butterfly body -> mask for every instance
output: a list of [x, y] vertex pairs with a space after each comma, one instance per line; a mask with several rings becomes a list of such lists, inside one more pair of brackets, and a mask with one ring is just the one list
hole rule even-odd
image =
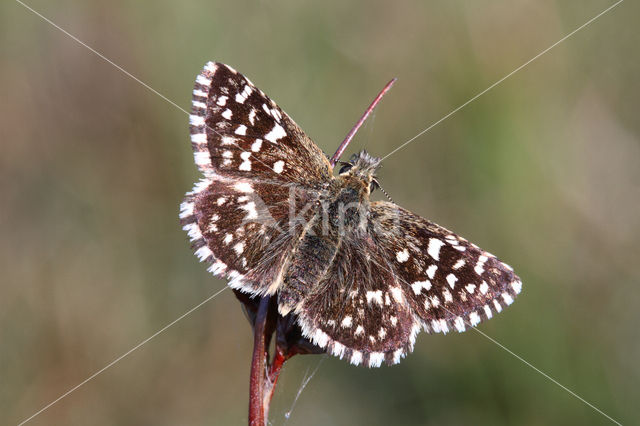
[[196, 80], [191, 120], [191, 136], [194, 158], [204, 177], [185, 198], [181, 206], [181, 221], [199, 258], [208, 263], [212, 274], [228, 277], [231, 288], [256, 296], [268, 294], [277, 297], [279, 314], [294, 316], [305, 337], [328, 352], [353, 363], [375, 367], [384, 362], [394, 364], [412, 350], [418, 331], [435, 332], [462, 331], [490, 318], [512, 302], [521, 289], [521, 282], [512, 269], [494, 256], [455, 234], [392, 203], [370, 200], [370, 194], [377, 185], [376, 171], [381, 160], [364, 152], [353, 155], [334, 177], [332, 166], [322, 152], [283, 110], [243, 76], [224, 64], [208, 63]]

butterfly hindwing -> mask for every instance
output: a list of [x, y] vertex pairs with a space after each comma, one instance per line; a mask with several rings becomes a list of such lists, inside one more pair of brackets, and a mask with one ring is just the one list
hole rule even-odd
[[181, 206], [180, 216], [183, 229], [187, 231], [196, 254], [200, 260], [208, 263], [213, 274], [230, 278], [229, 286], [254, 295], [273, 294], [278, 288], [271, 285], [281, 273], [303, 228], [299, 223], [290, 221], [290, 216], [297, 213], [299, 221], [305, 221], [312, 212], [308, 208], [312, 194], [299, 187], [294, 187], [295, 191], [290, 191], [278, 183], [225, 178], [216, 175], [202, 179], [186, 197]]
[[361, 364], [371, 367], [379, 367], [383, 361], [389, 364], [398, 363], [413, 347], [417, 333], [421, 328], [421, 322], [414, 314], [402, 290], [400, 283], [385, 259], [377, 249], [363, 238], [363, 241], [343, 242], [341, 247], [325, 279], [314, 288], [302, 302], [298, 309], [299, 322], [304, 334], [319, 346], [326, 347], [327, 351], [356, 365]]

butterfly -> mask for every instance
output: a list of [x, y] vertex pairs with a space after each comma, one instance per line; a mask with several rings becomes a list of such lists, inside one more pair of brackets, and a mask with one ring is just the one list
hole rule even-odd
[[363, 151], [353, 155], [335, 174], [332, 163], [295, 122], [247, 78], [226, 64], [208, 62], [196, 79], [190, 118], [191, 143], [195, 162], [203, 176], [181, 204], [180, 218], [198, 258], [208, 264], [208, 270], [215, 275], [228, 278], [230, 287], [253, 296], [276, 295], [279, 314], [293, 314], [305, 337], [329, 353], [358, 365], [377, 367], [384, 363], [395, 364], [412, 351], [418, 331], [432, 333], [464, 330], [490, 318], [512, 302], [521, 289], [522, 283], [511, 267], [484, 250], [442, 227], [389, 201], [373, 201], [369, 198], [378, 185], [376, 172], [381, 160]]

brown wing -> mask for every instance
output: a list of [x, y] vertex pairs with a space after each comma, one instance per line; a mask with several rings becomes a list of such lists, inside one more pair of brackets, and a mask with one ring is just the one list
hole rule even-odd
[[403, 290], [415, 313], [421, 318], [424, 328], [429, 332], [463, 331], [468, 327], [474, 326], [482, 320], [490, 318], [512, 302], [521, 289], [522, 283], [511, 267], [501, 261], [491, 254], [444, 228], [412, 213], [392, 203], [384, 202], [374, 202], [371, 209], [372, 235], [378, 245], [393, 262], [394, 275], [401, 281]]
[[190, 119], [191, 138], [195, 161], [199, 168], [206, 176], [221, 175], [225, 177], [252, 180], [263, 180], [308, 186], [328, 181], [332, 175], [332, 167], [322, 152], [304, 133], [291, 118], [268, 97], [245, 77], [226, 64], [209, 62], [197, 77], [193, 93], [192, 112]]
[[180, 221], [190, 237], [197, 256], [208, 263], [212, 273], [230, 278], [230, 286], [252, 294], [274, 293], [275, 289], [268, 287], [277, 275], [284, 256], [290, 252], [290, 245], [300, 230], [289, 226], [290, 208], [305, 208], [321, 186], [333, 178], [332, 168], [323, 153], [279, 107], [245, 77], [225, 64], [208, 62], [197, 77], [193, 93], [192, 113], [190, 117], [192, 146], [196, 164], [205, 176], [186, 196], [181, 206]]

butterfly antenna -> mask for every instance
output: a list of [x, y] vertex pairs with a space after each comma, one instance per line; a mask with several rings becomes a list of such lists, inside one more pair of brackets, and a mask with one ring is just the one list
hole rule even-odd
[[372, 102], [362, 116], [350, 131], [347, 135], [331, 158], [330, 162], [333, 167], [342, 155], [353, 138], [358, 130], [362, 125], [371, 113], [382, 98], [390, 89], [398, 78], [394, 78], [389, 81]]
[[395, 204], [395, 203], [386, 191], [381, 187], [379, 183], [377, 185], [380, 190], [386, 197], [390, 202]]

